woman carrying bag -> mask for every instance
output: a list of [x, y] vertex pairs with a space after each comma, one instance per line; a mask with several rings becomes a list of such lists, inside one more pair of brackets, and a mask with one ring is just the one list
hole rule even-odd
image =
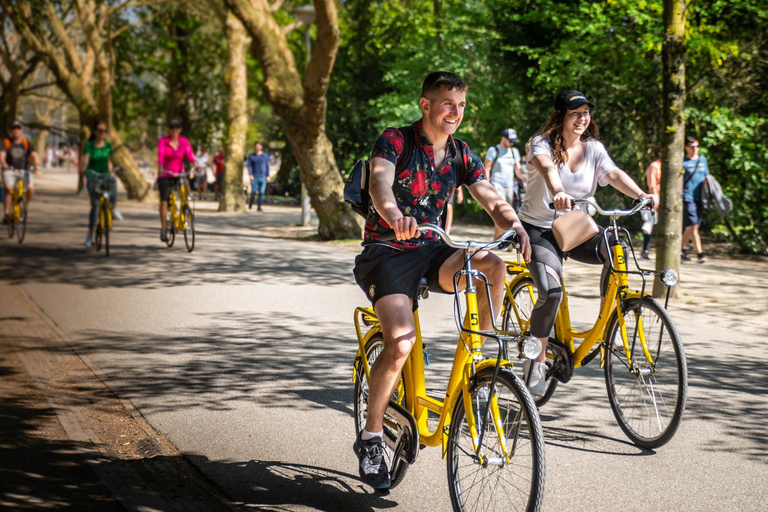
[[[610, 185], [632, 199], [652, 197], [654, 208], [658, 207], [658, 195], [644, 193], [631, 177], [615, 165], [600, 140], [598, 127], [591, 121], [591, 110], [594, 106], [579, 91], [566, 91], [556, 97], [552, 114], [528, 143], [526, 168], [529, 176], [525, 198], [519, 213], [524, 229], [529, 233], [532, 251], [528, 267], [537, 288], [538, 298], [530, 317], [530, 334], [541, 339], [544, 349], [532, 366], [529, 384], [532, 394], [541, 395], [545, 392], [546, 367], [544, 362], [547, 341], [557, 313], [562, 294], [561, 286], [563, 253], [568, 251], [569, 257], [584, 263], [604, 265], [601, 281], [601, 297], [605, 293], [609, 258], [603, 235], [604, 228], [596, 226], [589, 216], [581, 213], [562, 217], [557, 223], [569, 224], [559, 245], [553, 227], [553, 221], [571, 209], [573, 199], [592, 197], [598, 185]], [[581, 238], [571, 236], [577, 231], [584, 234]], [[549, 207], [554, 204], [555, 212]]]

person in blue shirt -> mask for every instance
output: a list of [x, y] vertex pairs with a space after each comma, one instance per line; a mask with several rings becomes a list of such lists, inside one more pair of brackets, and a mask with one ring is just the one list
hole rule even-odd
[[269, 163], [270, 159], [269, 154], [263, 151], [263, 145], [257, 141], [254, 145], [254, 152], [246, 159], [250, 181], [251, 179], [252, 190], [249, 201], [249, 209], [252, 208], [255, 196], [258, 192], [257, 211], [262, 211], [263, 198], [265, 192], [269, 174]]
[[686, 253], [686, 247], [692, 241], [697, 254], [699, 263], [703, 263], [707, 260], [703, 253], [699, 229], [703, 214], [703, 209], [701, 197], [702, 186], [706, 176], [709, 172], [707, 160], [704, 156], [699, 156], [699, 141], [694, 137], [688, 136], [685, 142], [685, 156], [683, 164], [684, 170], [683, 203], [683, 223], [684, 229], [682, 241], [682, 261], [688, 261], [692, 260]]

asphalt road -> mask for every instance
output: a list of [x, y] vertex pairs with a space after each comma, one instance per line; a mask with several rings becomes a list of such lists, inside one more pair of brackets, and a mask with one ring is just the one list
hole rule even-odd
[[[126, 219], [115, 226], [111, 257], [83, 249], [89, 203], [58, 187], [68, 185], [66, 176], [39, 177], [39, 194], [31, 206], [27, 237], [23, 245], [0, 239], [0, 279], [20, 287], [66, 334], [77, 352], [86, 355], [121, 398], [129, 400], [146, 420], [232, 500], [247, 509], [301, 511], [380, 510], [441, 511], [450, 510], [445, 464], [438, 449], [424, 449], [402, 485], [387, 495], [375, 494], [357, 480], [357, 461], [350, 448], [354, 440], [351, 367], [357, 345], [351, 317], [355, 306], [365, 304], [365, 296], [354, 283], [351, 272], [357, 248], [354, 244], [324, 243], [294, 238], [309, 231], [290, 227], [299, 210], [267, 205], [263, 215], [252, 212], [242, 216], [213, 213], [211, 205], [197, 205], [197, 248], [188, 254], [181, 239], [169, 250], [158, 239], [156, 211], [124, 202], [120, 208]], [[767, 311], [768, 265], [713, 259], [706, 266], [684, 267], [683, 287], [689, 293], [669, 307], [686, 345], [690, 381], [688, 405], [681, 428], [671, 442], [654, 453], [630, 444], [614, 421], [607, 399], [602, 371], [594, 363], [579, 370], [541, 411], [546, 442], [547, 471], [544, 510], [592, 511], [599, 510], [653, 511], [765, 510], [768, 497], [768, 378]], [[431, 355], [427, 378], [435, 391], [445, 384], [454, 349], [455, 330], [450, 298], [434, 295], [422, 304], [422, 326]], [[574, 319], [583, 321], [595, 316], [598, 270], [569, 262], [567, 275]]]

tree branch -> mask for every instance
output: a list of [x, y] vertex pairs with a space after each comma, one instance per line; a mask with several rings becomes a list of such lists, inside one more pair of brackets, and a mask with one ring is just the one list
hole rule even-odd
[[284, 2], [284, 0], [276, 0], [270, 7], [270, 12], [275, 12], [279, 10], [282, 6]]
[[305, 25], [301, 22], [299, 21], [295, 21], [291, 23], [282, 27], [282, 31], [286, 36], [295, 30]]
[[147, 22], [156, 17], [159, 13], [153, 13], [145, 18], [140, 19], [128, 25], [125, 25], [116, 30], [112, 31], [112, 32], [109, 36], [105, 38], [109, 41], [113, 41], [115, 39], [121, 34], [126, 31], [141, 25]]

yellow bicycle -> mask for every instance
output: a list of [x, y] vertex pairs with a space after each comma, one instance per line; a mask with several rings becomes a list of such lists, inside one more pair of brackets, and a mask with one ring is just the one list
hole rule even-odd
[[[516, 234], [509, 230], [491, 243], [455, 242], [439, 227], [425, 223], [419, 228], [437, 232], [449, 246], [465, 250], [464, 266], [454, 277], [454, 288], [458, 290], [459, 278], [466, 277], [467, 285], [464, 294], [464, 316], [459, 292], [455, 294], [455, 312], [460, 334], [447, 388], [442, 397], [428, 396], [424, 368], [429, 359], [421, 335], [417, 308], [413, 313], [416, 327], [416, 340], [384, 418], [384, 445], [391, 481], [390, 490], [401, 482], [409, 465], [415, 462], [421, 446], [441, 446], [447, 462], [448, 478], [453, 509], [458, 511], [481, 510], [540, 510], [545, 480], [545, 455], [541, 421], [532, 396], [523, 382], [511, 370], [512, 362], [501, 356], [514, 348], [518, 357], [536, 358], [541, 349], [540, 341], [525, 336], [511, 335], [495, 327], [489, 331], [480, 331], [476, 282], [487, 282], [485, 275], [472, 268], [472, 258], [479, 250], [497, 248]], [[364, 428], [367, 414], [370, 368], [383, 349], [384, 341], [379, 322], [372, 307], [357, 307], [354, 320], [359, 345], [354, 364], [354, 409], [356, 435]], [[499, 347], [497, 358], [485, 358], [482, 352], [482, 338], [494, 339]], [[420, 286], [419, 298], [429, 296], [425, 279]]]
[[[671, 288], [677, 283], [677, 273], [671, 269], [660, 271], [641, 269], [635, 255], [629, 232], [618, 225], [618, 219], [634, 214], [649, 205], [650, 199], [638, 201], [631, 210], [603, 210], [591, 200], [575, 200], [575, 204], [590, 204], [601, 214], [610, 218], [610, 224], [604, 233], [606, 244], [612, 234], [610, 270], [607, 293], [596, 320], [590, 329], [580, 332], [572, 329], [565, 284], [562, 280], [562, 299], [546, 351], [548, 371], [546, 393], [535, 401], [540, 407], [549, 400], [559, 382], [568, 383], [575, 368], [585, 365], [599, 355], [604, 372], [609, 401], [616, 420], [625, 434], [638, 446], [650, 449], [664, 445], [673, 437], [681, 421], [687, 395], [687, 366], [683, 345], [675, 325], [666, 309]], [[531, 313], [536, 302], [537, 294], [534, 282], [524, 263], [517, 261], [507, 261], [507, 270], [511, 277], [507, 282], [502, 312], [502, 330], [528, 335]], [[664, 307], [645, 292], [647, 277], [657, 277], [668, 287]], [[629, 273], [642, 277], [641, 291], [631, 291], [628, 280]], [[628, 270], [626, 247], [621, 244], [621, 238], [630, 250], [637, 270]], [[583, 340], [577, 347], [573, 340]]]
[[188, 252], [193, 252], [195, 241], [194, 216], [190, 206], [186, 182], [188, 175], [187, 173], [182, 173], [178, 175], [179, 180], [176, 185], [172, 188], [168, 202], [169, 206], [167, 224], [167, 238], [166, 243], [168, 247], [172, 247], [175, 241], [176, 233], [182, 231], [185, 243]]
[[[94, 243], [97, 251], [100, 251], [103, 243], [105, 250], [105, 256], [109, 258], [110, 252], [110, 235], [113, 225], [113, 217], [112, 206], [110, 198], [110, 187], [109, 174], [93, 174], [92, 194], [99, 196], [99, 203], [97, 221], [94, 237]], [[121, 172], [121, 168], [115, 168], [114, 171], [117, 174]]]
[[12, 239], [15, 233], [19, 243], [23, 242], [26, 232], [27, 210], [27, 204], [25, 196], [24, 177], [31, 171], [16, 169], [9, 170], [14, 176], [15, 182], [11, 192], [12, 204], [10, 217], [7, 225], [8, 235]]

